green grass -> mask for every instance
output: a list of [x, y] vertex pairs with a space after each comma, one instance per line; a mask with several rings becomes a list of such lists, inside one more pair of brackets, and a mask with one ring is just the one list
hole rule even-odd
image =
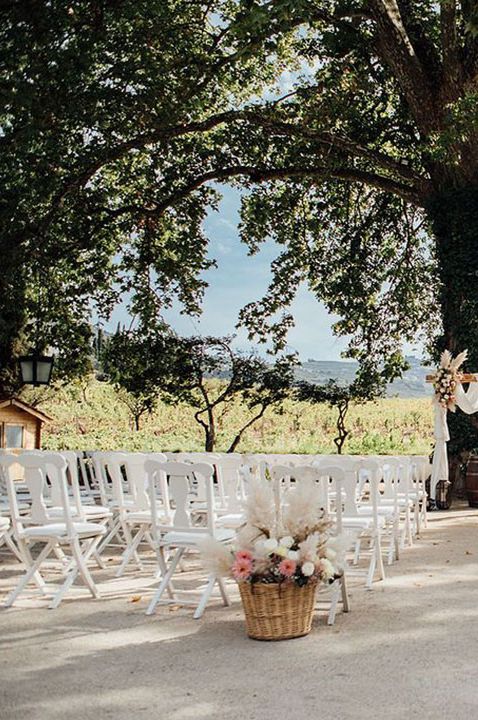
[[[110, 385], [93, 380], [84, 390], [76, 383], [61, 389], [44, 391], [40, 407], [55, 419], [44, 428], [43, 447], [54, 450], [65, 449], [147, 451], [198, 451], [203, 449], [203, 438], [190, 407], [183, 404], [173, 407], [160, 403], [155, 413], [143, 418], [142, 428], [138, 433], [133, 430], [127, 408], [123, 405]], [[348, 418], [349, 436], [343, 452], [358, 454], [429, 454], [433, 439], [431, 400], [425, 399], [396, 399], [380, 400], [366, 405], [352, 406]], [[334, 453], [335, 411], [326, 406], [287, 401], [280, 413], [269, 411], [264, 418], [246, 432], [237, 450], [243, 452], [300, 453]], [[238, 427], [250, 417], [246, 408], [236, 403], [219, 423], [217, 450], [225, 450]], [[27, 401], [31, 399], [33, 391], [24, 395]]]

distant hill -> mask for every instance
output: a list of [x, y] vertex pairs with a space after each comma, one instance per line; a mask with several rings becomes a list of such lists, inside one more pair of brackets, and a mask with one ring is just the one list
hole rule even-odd
[[[296, 379], [322, 384], [331, 378], [335, 379], [341, 384], [347, 384], [353, 381], [358, 364], [354, 362], [338, 361], [323, 361], [308, 359], [296, 370]], [[387, 397], [417, 398], [431, 396], [431, 386], [426, 384], [425, 378], [426, 374], [430, 373], [431, 369], [421, 365], [421, 361], [414, 357], [407, 357], [410, 368], [401, 378], [388, 385], [387, 392]]]
[[[355, 361], [324, 361], [309, 359], [296, 368], [295, 375], [298, 380], [304, 380], [318, 384], [324, 384], [330, 379], [335, 379], [341, 384], [348, 384], [353, 381], [358, 365]], [[403, 377], [388, 385], [386, 397], [416, 398], [431, 397], [431, 387], [425, 383], [425, 376], [431, 372], [431, 368], [422, 366], [418, 358], [407, 355], [406, 359], [410, 367]], [[94, 341], [94, 356], [96, 370], [101, 374], [101, 370], [98, 361], [103, 342], [111, 337], [113, 333], [93, 325]], [[223, 379], [229, 377], [228, 373], [217, 373], [218, 378]]]

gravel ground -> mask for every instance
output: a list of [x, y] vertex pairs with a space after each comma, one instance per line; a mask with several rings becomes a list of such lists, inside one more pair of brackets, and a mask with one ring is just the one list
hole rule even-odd
[[[460, 505], [448, 512], [431, 514], [428, 528], [387, 572], [387, 579], [367, 593], [358, 577], [350, 582], [352, 610], [348, 615], [338, 614], [335, 627], [327, 627], [325, 610], [317, 614], [312, 632], [308, 637], [276, 643], [255, 642], [245, 637], [238, 594], [233, 591], [231, 608], [210, 604], [202, 620], [194, 622], [190, 608], [161, 607], [154, 617], [143, 614], [152, 588], [152, 565], [140, 574], [132, 569], [122, 580], [113, 579], [117, 558], [110, 558], [107, 570], [95, 572], [103, 598], [92, 601], [80, 585], [56, 611], [49, 611], [33, 592], [11, 609], [0, 611], [0, 720], [65, 720], [111, 718], [118, 720], [188, 720], [271, 720], [313, 718], [340, 720], [420, 718], [424, 720], [472, 720], [478, 716], [478, 572], [477, 513]], [[5, 555], [0, 556], [0, 602], [17, 577], [19, 566]], [[194, 566], [181, 577], [185, 585], [194, 584], [198, 570]]]

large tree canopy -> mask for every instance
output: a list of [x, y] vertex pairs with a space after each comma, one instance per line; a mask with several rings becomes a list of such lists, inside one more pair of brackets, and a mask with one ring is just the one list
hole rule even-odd
[[[279, 346], [290, 320], [286, 312], [299, 281], [305, 280], [329, 309], [341, 317], [335, 331], [352, 337], [350, 351], [367, 371], [391, 378], [403, 368], [401, 344], [423, 330], [435, 348], [470, 348], [470, 363], [478, 367], [478, 266], [478, 12], [472, 0], [211, 0], [75, 1], [59, 8], [52, 2], [1, 2], [2, 121], [1, 154], [4, 269], [0, 282], [2, 366], [28, 330], [38, 286], [44, 287], [53, 320], [43, 323], [43, 342], [57, 344], [65, 324], [82, 330], [92, 301], [106, 314], [124, 290], [132, 291], [132, 313], [153, 317], [177, 294], [188, 312], [197, 311], [203, 285], [200, 273], [211, 263], [201, 225], [206, 212], [218, 200], [211, 181], [230, 182], [245, 188], [242, 213], [242, 235], [253, 253], [271, 236], [284, 248], [274, 265], [274, 278], [266, 297], [244, 309], [242, 319], [252, 333], [262, 337], [272, 330]], [[285, 68], [293, 73], [294, 86], [281, 94], [275, 80]]]

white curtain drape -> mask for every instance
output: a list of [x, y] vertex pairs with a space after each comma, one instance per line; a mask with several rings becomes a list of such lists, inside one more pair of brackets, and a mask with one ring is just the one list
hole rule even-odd
[[[435, 499], [437, 481], [444, 480], [448, 480], [449, 473], [446, 444], [449, 439], [449, 433], [447, 423], [447, 410], [440, 405], [435, 398], [434, 405], [434, 424], [435, 446], [433, 457], [430, 493], [430, 498]], [[456, 404], [462, 411], [468, 414], [472, 414], [478, 411], [478, 382], [472, 382], [469, 387], [466, 393], [461, 383], [457, 383], [455, 392]]]

